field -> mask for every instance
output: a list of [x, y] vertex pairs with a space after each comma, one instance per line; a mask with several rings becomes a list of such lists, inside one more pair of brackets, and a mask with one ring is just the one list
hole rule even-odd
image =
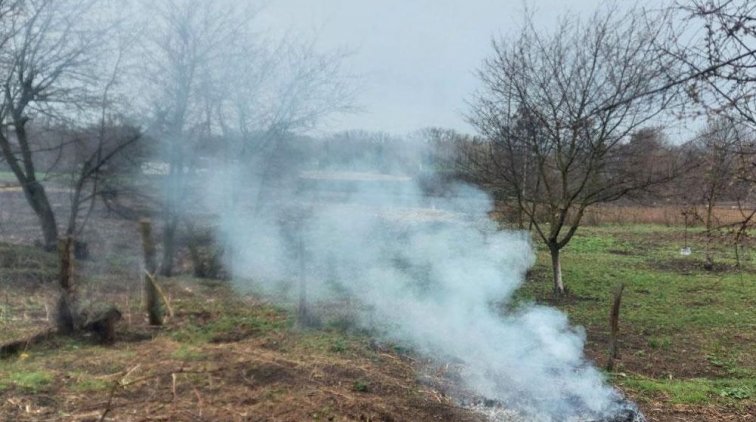
[[[45, 420], [86, 421], [109, 420], [259, 420], [282, 421], [321, 420], [421, 421], [482, 420], [445, 395], [443, 371], [406, 349], [374, 341], [337, 320], [306, 331], [295, 328], [290, 310], [274, 306], [254, 296], [239, 296], [222, 282], [181, 277], [164, 281], [176, 314], [163, 329], [150, 328], [144, 323], [137, 275], [90, 268], [82, 264], [82, 289], [115, 303], [125, 312], [115, 346], [95, 346], [89, 339], [51, 337], [17, 355], [0, 360], [0, 413], [5, 420]], [[683, 239], [682, 227], [658, 225], [603, 225], [581, 229], [563, 254], [564, 274], [571, 298], [553, 303], [546, 250], [539, 250], [539, 258], [518, 297], [520, 303], [535, 302], [553, 304], [568, 313], [571, 320], [587, 329], [587, 353], [599, 365], [605, 364], [610, 294], [618, 281], [626, 284], [620, 319], [620, 359], [610, 380], [637, 402], [651, 421], [750, 421], [756, 412], [756, 359], [752, 351], [756, 338], [756, 268], [753, 250], [736, 266], [729, 246], [724, 242], [714, 245], [715, 268], [704, 270], [701, 249], [705, 243], [699, 228], [688, 232], [692, 255], [680, 256]], [[39, 282], [55, 278], [55, 258], [28, 247], [0, 245], [0, 342], [23, 337], [45, 328], [55, 292], [51, 285]], [[108, 258], [117, 261], [129, 255], [123, 251]], [[123, 267], [124, 262], [113, 262], [112, 267]]]
[[[702, 252], [705, 240], [700, 230], [690, 233], [691, 256], [680, 256], [680, 249], [685, 241], [682, 227], [653, 225], [621, 225], [583, 228], [565, 251], [563, 258], [564, 277], [573, 297], [556, 305], [567, 312], [574, 323], [584, 326], [587, 332], [587, 352], [601, 366], [606, 362], [610, 299], [614, 286], [621, 282], [625, 284], [620, 320], [620, 362], [611, 377], [613, 382], [639, 403], [651, 420], [665, 421], [712, 420], [751, 420], [756, 411], [756, 356], [753, 352], [756, 338], [756, 275], [753, 250], [749, 256], [751, 260], [737, 267], [730, 246], [723, 242], [714, 247], [715, 266], [712, 271], [705, 270]], [[547, 250], [540, 250], [538, 263], [521, 293], [521, 300], [551, 301], [550, 270]]]

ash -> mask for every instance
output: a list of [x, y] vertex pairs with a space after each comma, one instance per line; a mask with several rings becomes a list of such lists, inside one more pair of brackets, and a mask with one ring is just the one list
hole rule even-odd
[[524, 415], [520, 412], [506, 407], [498, 401], [485, 399], [469, 403], [464, 406], [476, 413], [483, 415], [488, 421], [495, 422], [550, 422], [554, 421], [571, 422], [646, 422], [645, 417], [633, 402], [623, 399], [617, 401], [611, 415], [598, 417], [594, 416], [565, 416], [559, 419], [549, 416]]

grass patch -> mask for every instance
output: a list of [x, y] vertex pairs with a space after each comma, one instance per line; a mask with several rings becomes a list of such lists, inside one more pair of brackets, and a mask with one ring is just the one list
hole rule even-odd
[[[709, 335], [711, 340], [724, 338], [729, 347], [742, 341], [733, 338], [745, 333], [753, 333], [756, 328], [756, 317], [752, 311], [753, 299], [756, 295], [756, 284], [743, 281], [756, 276], [756, 271], [749, 269], [724, 273], [712, 273], [702, 269], [694, 273], [684, 274], [673, 271], [662, 271], [647, 262], [651, 260], [679, 259], [679, 248], [675, 240], [666, 236], [671, 229], [660, 226], [658, 232], [653, 231], [654, 227], [644, 227], [639, 233], [627, 232], [628, 227], [590, 227], [581, 230], [563, 253], [563, 274], [566, 285], [574, 297], [585, 300], [570, 301], [561, 306], [577, 324], [591, 326], [605, 326], [612, 289], [620, 281], [626, 284], [621, 320], [628, 326], [642, 328], [657, 346], [664, 346], [664, 336], [685, 332]], [[551, 299], [552, 289], [548, 251], [539, 247], [537, 265], [531, 273], [530, 280], [518, 294], [522, 298], [546, 301]], [[633, 255], [616, 254], [610, 251], [619, 249], [633, 251]]]
[[57, 266], [57, 257], [55, 253], [46, 252], [39, 248], [34, 246], [12, 245], [0, 243], [0, 268], [11, 269], [23, 269], [46, 270], [55, 269]]
[[[95, 347], [81, 339], [55, 338], [48, 347], [30, 348], [27, 359], [0, 361], [0, 413], [15, 411], [9, 399], [32, 397], [37, 391], [75, 401], [84, 409], [94, 397], [105, 401], [110, 387], [121, 377], [150, 380], [130, 385], [120, 398], [143, 397], [159, 388], [167, 398], [175, 381], [179, 400], [186, 400], [186, 408], [195, 411], [198, 397], [231, 398], [222, 408], [265, 412], [264, 419], [276, 405], [287, 410], [304, 406], [328, 384], [343, 395], [366, 401], [354, 404], [360, 413], [372, 401], [409, 397], [403, 388], [398, 394], [387, 385], [411, 385], [417, 377], [402, 359], [384, 359], [383, 355], [412, 355], [410, 350], [387, 344], [380, 354], [362, 335], [355, 335], [349, 319], [334, 319], [317, 329], [292, 330], [293, 314], [251, 298], [238, 296], [224, 283], [178, 277], [162, 280], [177, 314], [160, 330], [146, 327], [138, 301], [118, 302], [131, 308], [130, 337], [118, 341], [114, 347]], [[620, 319], [620, 354], [617, 371], [631, 375], [611, 378], [651, 415], [657, 411], [667, 417], [679, 404], [700, 408], [725, 409], [729, 414], [747, 414], [754, 406], [756, 363], [750, 346], [756, 342], [756, 316], [752, 311], [756, 271], [747, 266], [735, 272], [726, 245], [717, 245], [717, 259], [728, 265], [721, 271], [709, 272], [693, 264], [701, 260], [701, 234], [691, 229], [689, 241], [695, 254], [681, 258], [682, 228], [626, 225], [582, 228], [562, 255], [565, 282], [572, 294], [571, 299], [557, 303], [574, 324], [586, 326], [588, 355], [600, 364], [604, 362], [611, 292], [618, 281], [626, 284]], [[37, 292], [9, 290], [11, 300], [0, 300], [0, 337], [21, 324], [18, 315], [28, 314], [31, 321], [41, 321], [44, 302]], [[537, 263], [517, 297], [519, 303], [553, 303], [548, 251], [539, 246]], [[333, 397], [325, 397], [312, 408], [294, 415], [291, 420], [328, 418]], [[134, 415], [146, 410], [142, 401], [123, 402]], [[199, 371], [177, 375], [174, 381], [167, 375], [182, 368]], [[386, 375], [401, 377], [390, 383], [383, 382]], [[399, 419], [429, 420], [423, 417], [410, 418], [404, 412]], [[28, 271], [44, 268], [30, 262]], [[414, 392], [417, 401], [426, 396]], [[437, 420], [460, 420], [452, 416]]]
[[279, 311], [269, 307], [253, 308], [238, 307], [225, 310], [215, 309], [202, 309], [193, 313], [195, 321], [185, 325], [181, 329], [174, 331], [171, 335], [176, 341], [193, 344], [210, 343], [221, 343], [232, 342], [255, 336], [265, 336], [287, 328], [290, 324], [286, 315]]
[[194, 361], [200, 361], [205, 359], [208, 356], [200, 350], [200, 349], [183, 344], [175, 351], [171, 354], [172, 358], [183, 361], [187, 362]]
[[617, 383], [629, 389], [641, 392], [645, 395], [665, 399], [675, 404], [705, 404], [715, 402], [723, 405], [732, 404], [752, 398], [755, 386], [752, 380], [724, 379], [717, 380], [703, 379], [675, 380], [628, 377], [624, 379], [616, 379]]
[[9, 388], [14, 387], [34, 393], [44, 390], [51, 384], [54, 378], [53, 374], [43, 371], [14, 371], [4, 376], [2, 381], [0, 381], [0, 390], [5, 390]]
[[93, 378], [84, 377], [78, 381], [72, 387], [73, 390], [80, 392], [97, 392], [109, 390], [113, 387], [113, 383], [105, 380]]
[[361, 349], [358, 339], [348, 336], [342, 332], [331, 330], [325, 331], [312, 331], [303, 333], [297, 340], [298, 345], [303, 351], [311, 353], [313, 352], [321, 354], [345, 354], [352, 353]]
[[352, 386], [353, 391], [358, 392], [369, 392], [370, 388], [369, 382], [368, 382], [364, 380], [358, 380], [353, 383], [353, 388]]

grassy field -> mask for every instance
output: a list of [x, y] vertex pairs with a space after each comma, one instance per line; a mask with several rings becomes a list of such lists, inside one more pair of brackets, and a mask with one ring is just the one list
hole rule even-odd
[[[0, 415], [9, 420], [111, 420], [481, 420], [457, 406], [443, 391], [443, 374], [428, 372], [428, 362], [399, 349], [353, 333], [336, 323], [305, 331], [295, 329], [289, 312], [252, 297], [240, 297], [222, 283], [185, 278], [164, 281], [177, 313], [163, 329], [148, 328], [142, 313], [138, 282], [115, 274], [81, 281], [83, 292], [99, 292], [101, 298], [117, 304], [124, 314], [115, 346], [96, 346], [86, 338], [54, 338], [0, 362]], [[606, 359], [610, 295], [617, 282], [626, 283], [621, 312], [621, 354], [611, 380], [639, 404], [651, 421], [750, 421], [756, 411], [756, 361], [753, 350], [756, 339], [756, 274], [753, 250], [738, 268], [726, 243], [714, 245], [715, 266], [710, 272], [703, 268], [701, 232], [688, 233], [693, 254], [682, 258], [683, 229], [658, 225], [593, 226], [581, 229], [563, 254], [564, 277], [572, 296], [558, 303], [553, 302], [547, 252], [539, 249], [538, 261], [518, 295], [519, 301], [555, 304], [587, 331], [587, 354], [602, 366]], [[54, 257], [23, 247], [0, 246], [0, 342], [21, 337], [44, 328], [56, 290], [46, 280], [54, 277]]]
[[[689, 232], [688, 243], [693, 253], [689, 256], [679, 255], [684, 242], [683, 228], [655, 225], [583, 227], [563, 254], [564, 276], [572, 297], [555, 305], [567, 312], [572, 321], [587, 328], [587, 353], [603, 366], [606, 361], [610, 303], [614, 285], [625, 283], [620, 320], [620, 360], [611, 377], [614, 382], [634, 397], [654, 420], [745, 420], [756, 411], [756, 289], [756, 275], [753, 250], [737, 266], [732, 248], [724, 242], [712, 246], [715, 264], [712, 270], [704, 270], [704, 238], [700, 231]], [[521, 300], [553, 303], [550, 278], [550, 261], [547, 250], [540, 249], [538, 261], [520, 295]]]

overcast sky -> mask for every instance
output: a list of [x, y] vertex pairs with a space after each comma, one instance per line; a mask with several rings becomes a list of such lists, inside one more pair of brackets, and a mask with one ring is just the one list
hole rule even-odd
[[[270, 0], [260, 17], [265, 25], [277, 31], [286, 31], [305, 36], [317, 35], [320, 49], [348, 48], [355, 52], [346, 62], [351, 72], [360, 76], [358, 102], [363, 111], [357, 114], [340, 117], [323, 128], [329, 130], [356, 129], [380, 130], [400, 134], [430, 126], [448, 127], [467, 132], [474, 131], [464, 120], [465, 104], [478, 85], [475, 71], [491, 50], [492, 36], [513, 32], [520, 25], [525, 2], [518, 0]], [[528, 8], [536, 11], [536, 24], [546, 28], [554, 23], [559, 15], [568, 12], [591, 14], [602, 0], [527, 0]]]

